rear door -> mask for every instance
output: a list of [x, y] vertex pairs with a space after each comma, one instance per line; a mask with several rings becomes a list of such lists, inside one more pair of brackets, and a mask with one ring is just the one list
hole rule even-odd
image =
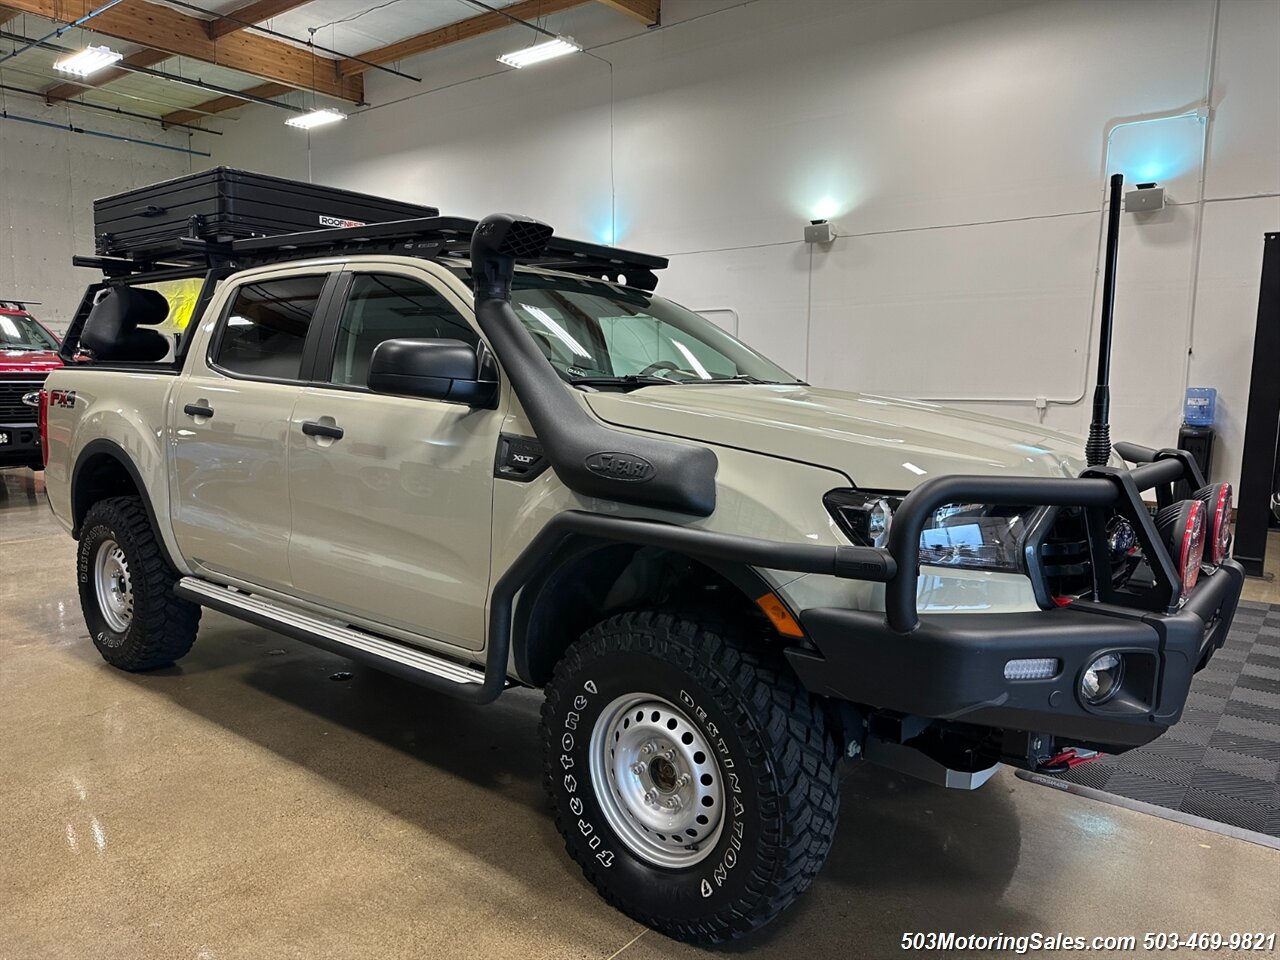
[[290, 415], [302, 389], [304, 366], [314, 353], [319, 324], [313, 322], [330, 285], [339, 274], [335, 268], [299, 274], [262, 272], [236, 283], [216, 320], [206, 349], [188, 359], [188, 371], [174, 391], [170, 416], [173, 465], [170, 472], [175, 534], [183, 554], [206, 573], [277, 589], [289, 587], [288, 551], [290, 511], [286, 464]]
[[[385, 340], [406, 337], [449, 338], [475, 344], [480, 340], [466, 303], [424, 264], [388, 263], [385, 267], [365, 264], [345, 275], [315, 363], [315, 382], [300, 393], [289, 432], [289, 487], [293, 514], [289, 558], [295, 594], [362, 620], [472, 650], [483, 647], [485, 606], [488, 585], [494, 460], [503, 413], [499, 410], [472, 409], [456, 403], [373, 394], [367, 389], [368, 362], [375, 346]], [[307, 434], [307, 423], [341, 430], [341, 438]]]

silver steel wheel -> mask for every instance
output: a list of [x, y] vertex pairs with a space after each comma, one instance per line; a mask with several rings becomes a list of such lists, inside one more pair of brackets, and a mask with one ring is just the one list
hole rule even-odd
[[99, 544], [94, 562], [94, 584], [99, 609], [108, 627], [116, 633], [126, 633], [132, 621], [134, 600], [128, 562], [122, 549], [114, 540], [106, 539]]
[[711, 746], [697, 726], [676, 705], [656, 695], [640, 693], [622, 696], [608, 705], [593, 726], [590, 748], [590, 768], [596, 799], [611, 828], [627, 847], [648, 864], [671, 868], [689, 867], [703, 860], [714, 849], [723, 825], [725, 796], [721, 771]]

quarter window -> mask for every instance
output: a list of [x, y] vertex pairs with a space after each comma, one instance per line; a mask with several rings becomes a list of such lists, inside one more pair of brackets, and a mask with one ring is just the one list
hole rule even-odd
[[369, 364], [374, 348], [386, 340], [404, 338], [432, 338], [458, 340], [473, 346], [478, 343], [478, 334], [442, 295], [424, 282], [392, 274], [362, 274], [355, 277], [337, 333], [330, 381], [336, 384], [362, 387], [367, 386]]
[[320, 275], [265, 280], [243, 284], [237, 291], [226, 318], [215, 360], [216, 365], [234, 374], [277, 380], [297, 380], [300, 376], [304, 344], [326, 276]]

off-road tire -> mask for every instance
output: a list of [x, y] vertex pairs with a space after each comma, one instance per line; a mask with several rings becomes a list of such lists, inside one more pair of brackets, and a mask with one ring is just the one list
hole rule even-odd
[[[638, 921], [675, 939], [707, 945], [739, 938], [771, 921], [811, 884], [829, 852], [838, 817], [837, 749], [822, 709], [780, 657], [742, 642], [720, 626], [659, 612], [632, 612], [604, 620], [567, 649], [547, 687], [542, 714], [546, 785], [567, 851], [608, 902]], [[727, 771], [724, 818], [713, 851], [692, 866], [660, 867], [633, 852], [602, 811], [590, 762], [595, 725], [618, 698], [640, 693], [658, 696], [681, 708], [686, 720], [711, 743], [721, 772]]]
[[[172, 590], [179, 576], [165, 559], [140, 498], [118, 497], [103, 500], [91, 506], [83, 523], [77, 553], [77, 576], [81, 605], [90, 636], [103, 658], [112, 665], [127, 671], [143, 671], [172, 664], [186, 654], [194, 643], [201, 614], [200, 606], [175, 597]], [[95, 584], [95, 563], [100, 546], [109, 539], [119, 546], [127, 563], [132, 591], [133, 604], [131, 620], [123, 632], [112, 628], [100, 605]]]

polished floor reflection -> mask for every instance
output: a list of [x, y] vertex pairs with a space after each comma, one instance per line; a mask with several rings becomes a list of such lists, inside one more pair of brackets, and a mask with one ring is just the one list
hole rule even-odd
[[[140, 677], [106, 667], [87, 639], [76, 596], [73, 543], [54, 522], [30, 472], [0, 471], [0, 799], [0, 958], [192, 958], [613, 958], [685, 957], [702, 953], [652, 934], [604, 905], [564, 854], [541, 792], [536, 693], [512, 692], [487, 709], [452, 702], [262, 630], [207, 612], [197, 646], [179, 666]], [[895, 957], [904, 932], [1129, 934], [1276, 929], [1280, 863], [1278, 851], [1021, 782], [1005, 770], [976, 794], [949, 792], [862, 765], [845, 774], [841, 828], [829, 863], [814, 887], [778, 924], [728, 952], [773, 958]]]

